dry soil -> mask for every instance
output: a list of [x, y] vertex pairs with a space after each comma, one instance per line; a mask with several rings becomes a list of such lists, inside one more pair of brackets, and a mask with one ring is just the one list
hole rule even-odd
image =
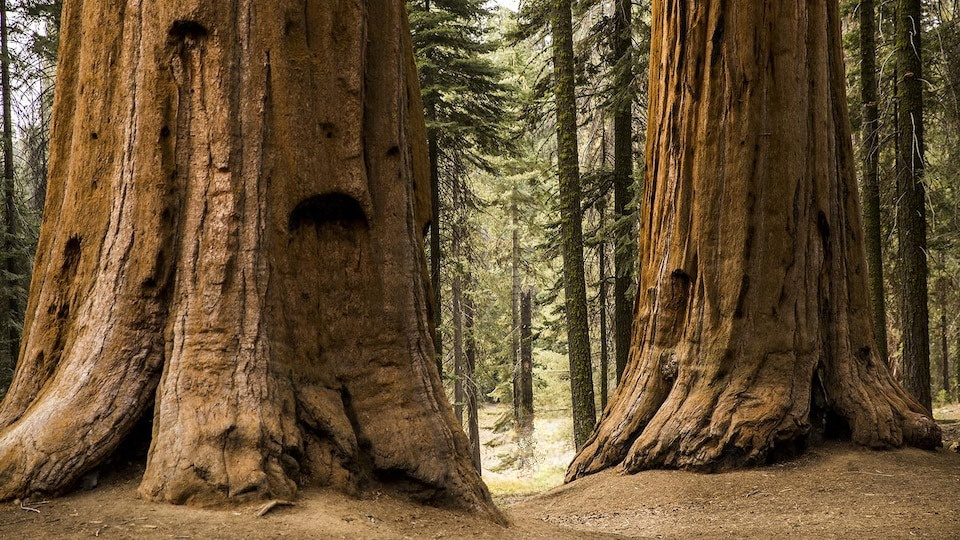
[[[944, 449], [932, 452], [909, 449], [882, 453], [839, 443], [815, 448], [798, 460], [760, 469], [712, 475], [704, 475], [674, 471], [651, 471], [625, 477], [610, 471], [512, 503], [504, 509], [512, 523], [507, 529], [466, 514], [408, 503], [388, 493], [371, 493], [357, 499], [322, 490], [307, 491], [291, 506], [279, 506], [258, 518], [256, 505], [224, 510], [203, 510], [143, 502], [136, 498], [139, 465], [102, 479], [98, 487], [57, 499], [0, 505], [0, 538], [55, 540], [73, 538], [187, 539], [334, 538], [364, 539], [441, 538], [523, 539], [606, 538], [960, 538], [960, 454]], [[960, 438], [960, 405], [938, 411], [948, 446]]]

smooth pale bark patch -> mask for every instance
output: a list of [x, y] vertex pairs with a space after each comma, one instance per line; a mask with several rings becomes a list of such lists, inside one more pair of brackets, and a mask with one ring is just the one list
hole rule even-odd
[[318, 2], [165, 2], [128, 5], [108, 0], [89, 0], [65, 5], [48, 197], [21, 359], [13, 386], [0, 410], [0, 498], [62, 492], [114, 451], [146, 411], [153, 410], [153, 434], [140, 494], [154, 500], [196, 504], [293, 497], [301, 485], [328, 485], [351, 493], [375, 485], [395, 486], [414, 498], [475, 509], [501, 519], [471, 462], [466, 438], [455, 422], [434, 367], [421, 234], [429, 218], [429, 189], [422, 110], [403, 5], [396, 2], [322, 4]]
[[836, 2], [708, 2], [692, 3], [654, 2], [647, 195], [642, 207], [640, 290], [629, 366], [597, 429], [567, 471], [568, 481], [616, 465], [628, 471], [657, 467], [713, 470], [765, 463], [798, 452], [816, 437], [839, 436], [877, 449], [911, 444], [929, 449], [940, 444], [940, 431], [921, 405], [893, 381], [874, 344], [847, 111]]

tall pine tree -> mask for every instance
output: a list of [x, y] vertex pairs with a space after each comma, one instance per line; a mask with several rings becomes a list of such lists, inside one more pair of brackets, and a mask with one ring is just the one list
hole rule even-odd
[[[450, 242], [450, 224], [446, 218], [452, 215], [451, 201], [453, 186], [473, 170], [490, 168], [486, 155], [499, 152], [509, 146], [502, 127], [507, 109], [504, 104], [508, 93], [501, 82], [501, 70], [486, 57], [494, 45], [487, 39], [484, 24], [490, 13], [482, 0], [416, 0], [408, 3], [414, 47], [420, 78], [427, 123], [428, 147], [433, 207], [430, 230], [431, 276], [434, 298], [433, 307], [436, 326], [435, 341], [438, 370], [443, 371], [441, 275], [444, 271], [444, 244]], [[471, 192], [467, 188], [460, 199], [470, 204]]]

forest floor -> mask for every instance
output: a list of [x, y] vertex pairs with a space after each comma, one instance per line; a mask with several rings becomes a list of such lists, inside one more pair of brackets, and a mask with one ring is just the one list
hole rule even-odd
[[[136, 497], [141, 464], [102, 478], [99, 487], [52, 500], [0, 504], [0, 538], [55, 540], [73, 538], [186, 539], [333, 538], [364, 539], [447, 538], [513, 539], [618, 538], [836, 538], [859, 537], [906, 538], [960, 538], [960, 454], [945, 449], [929, 452], [910, 449], [881, 453], [836, 443], [814, 448], [800, 459], [761, 469], [710, 475], [670, 471], [651, 471], [625, 477], [609, 471], [557, 488], [571, 451], [561, 442], [569, 430], [560, 419], [538, 421], [536, 440], [517, 444], [507, 435], [490, 433], [499, 411], [487, 408], [482, 417], [485, 425], [484, 476], [512, 524], [508, 529], [462, 513], [410, 504], [388, 493], [375, 493], [356, 499], [321, 490], [308, 490], [291, 506], [279, 506], [262, 517], [257, 517], [258, 504], [227, 510], [204, 510], [144, 502]], [[946, 447], [960, 438], [960, 404], [938, 409], [937, 416], [944, 428]]]

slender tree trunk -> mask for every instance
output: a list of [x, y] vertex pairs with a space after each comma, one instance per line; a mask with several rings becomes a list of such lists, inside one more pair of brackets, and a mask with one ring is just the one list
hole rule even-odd
[[146, 410], [154, 409], [152, 439], [139, 494], [150, 500], [200, 504], [295, 496], [299, 485], [327, 485], [349, 492], [398, 481], [411, 497], [470, 508], [499, 517], [474, 467], [434, 366], [428, 308], [427, 265], [421, 236], [430, 214], [426, 134], [405, 10], [401, 2], [362, 2], [325, 6], [318, 3], [194, 0], [134, 3], [121, 10], [106, 0], [86, 0], [65, 5], [48, 195], [21, 358], [11, 391], [0, 406], [0, 499], [63, 491], [110, 456]]
[[463, 410], [465, 402], [464, 384], [466, 368], [464, 355], [463, 308], [463, 288], [462, 241], [464, 234], [463, 214], [464, 210], [462, 206], [463, 187], [459, 178], [453, 178], [452, 206], [455, 217], [451, 233], [451, 253], [453, 261], [451, 288], [453, 334], [454, 362], [454, 411], [459, 425], [463, 427]]
[[[600, 350], [599, 364], [601, 410], [606, 408], [609, 394], [608, 386], [609, 356], [608, 340], [607, 311], [608, 284], [607, 279], [607, 244], [605, 240], [599, 244], [599, 264], [600, 274], [598, 295], [599, 299], [599, 316]], [[605, 216], [605, 205], [602, 200], [598, 205], [598, 211], [600, 215], [600, 228], [606, 227]]]
[[[437, 107], [433, 99], [429, 99], [426, 104], [427, 140], [430, 185], [431, 203], [430, 238], [431, 254], [431, 274], [432, 300], [433, 340], [437, 370], [442, 380], [443, 372], [442, 321], [441, 267], [440, 204], [439, 156], [438, 130], [436, 126], [437, 116]], [[431, 8], [430, 0], [424, 0], [424, 10], [429, 13]], [[432, 83], [428, 75], [424, 85], [429, 87]]]
[[534, 431], [533, 377], [533, 360], [532, 347], [533, 343], [532, 328], [532, 309], [533, 293], [532, 289], [528, 288], [522, 293], [521, 306], [521, 313], [520, 334], [521, 338], [520, 353], [520, 401], [521, 419], [520, 430], [521, 434], [528, 436]]
[[[442, 322], [441, 267], [442, 258], [440, 232], [441, 219], [440, 214], [440, 195], [438, 162], [439, 156], [438, 135], [435, 127], [427, 130], [427, 137], [431, 198], [431, 221], [430, 228], [431, 264], [432, 310], [434, 324], [433, 335], [434, 351], [438, 373], [442, 376], [443, 372]], [[432, 104], [428, 104], [426, 110], [428, 122], [434, 122], [436, 118], [436, 107]]]
[[464, 380], [466, 373], [466, 369], [463, 344], [462, 279], [460, 275], [453, 275], [451, 289], [452, 315], [454, 330], [454, 411], [459, 425], [463, 426], [463, 410], [465, 402]]
[[897, 209], [898, 259], [901, 276], [901, 300], [903, 379], [905, 388], [930, 412], [931, 408], [928, 292], [927, 279], [925, 198], [923, 185], [924, 153], [922, 54], [922, 0], [899, 0], [896, 47], [898, 69], [901, 75], [898, 84], [898, 100], [899, 104], [897, 166]]
[[960, 327], [956, 332], [956, 346], [955, 350], [956, 356], [956, 360], [954, 361], [955, 379], [956, 386], [954, 395], [955, 395], [958, 401], [960, 401]]
[[8, 44], [8, 24], [6, 0], [0, 0], [0, 88], [2, 103], [3, 171], [2, 190], [4, 213], [2, 248], [4, 278], [0, 281], [6, 300], [6, 312], [2, 320], [2, 351], [0, 351], [0, 396], [5, 391], [10, 380], [7, 375], [12, 373], [20, 347], [20, 332], [15, 322], [23, 311], [17, 290], [21, 290], [22, 270], [19, 263], [19, 218], [17, 210], [14, 170], [12, 112], [12, 98], [10, 78], [10, 54]]
[[876, 336], [878, 354], [884, 361], [888, 361], [885, 294], [883, 270], [883, 258], [879, 176], [879, 153], [878, 86], [876, 60], [876, 14], [873, 0], [862, 0], [859, 5], [860, 17], [860, 66], [862, 113], [863, 117], [861, 158], [863, 171], [862, 195], [866, 250], [872, 307], [874, 332]]
[[615, 0], [614, 15], [615, 28], [614, 55], [617, 66], [616, 87], [625, 94], [617, 103], [614, 113], [614, 203], [616, 219], [621, 223], [614, 238], [615, 251], [614, 314], [614, 346], [616, 358], [616, 372], [618, 384], [628, 360], [633, 319], [633, 299], [630, 293], [634, 278], [637, 261], [636, 240], [636, 211], [630, 207], [635, 195], [635, 181], [633, 175], [633, 127], [632, 110], [634, 95], [631, 89], [633, 84], [632, 0]]
[[950, 398], [951, 390], [950, 381], [949, 358], [949, 350], [948, 337], [949, 325], [946, 314], [942, 312], [941, 319], [941, 386], [947, 396], [948, 401]]
[[[477, 471], [482, 472], [479, 429], [479, 415], [478, 388], [475, 382], [474, 376], [476, 368], [476, 338], [474, 333], [475, 315], [476, 310], [472, 295], [469, 291], [464, 297], [464, 312], [466, 349], [465, 353], [466, 367], [464, 376], [466, 387], [466, 400], [468, 412], [468, 436], [470, 444], [470, 452], [472, 461]], [[468, 274], [467, 282], [471, 291], [473, 290], [473, 281]]]
[[596, 420], [585, 285], [582, 230], [581, 194], [578, 153], [571, 0], [554, 0], [552, 18], [553, 56], [557, 117], [558, 158], [563, 266], [566, 318], [570, 372], [574, 439], [577, 449], [583, 445], [594, 427]]
[[511, 347], [513, 363], [513, 401], [514, 423], [519, 432], [524, 428], [522, 405], [522, 371], [520, 353], [520, 299], [521, 293], [520, 266], [521, 262], [520, 253], [520, 241], [519, 226], [518, 193], [515, 185], [510, 208], [511, 213], [512, 235], [512, 252], [511, 263], [512, 277], [511, 300]]
[[896, 384], [875, 348], [848, 115], [837, 2], [732, 2], [713, 0], [691, 3], [655, 0], [652, 11], [651, 93], [647, 143], [647, 190], [642, 210], [640, 245], [641, 290], [630, 362], [598, 427], [569, 468], [568, 481], [615, 465], [629, 472], [656, 467], [714, 470], [766, 463], [802, 450], [815, 434], [853, 438], [857, 443], [878, 448], [911, 444], [929, 448], [941, 444], [940, 431], [923, 406]]

